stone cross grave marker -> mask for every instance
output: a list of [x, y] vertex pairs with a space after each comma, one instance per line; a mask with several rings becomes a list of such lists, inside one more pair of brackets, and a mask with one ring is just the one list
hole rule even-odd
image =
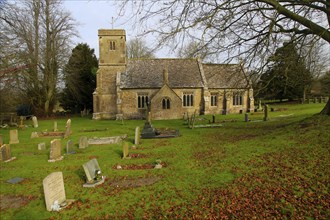
[[79, 149], [84, 149], [88, 147], [88, 140], [86, 136], [82, 136], [81, 138], [80, 136], [79, 143]]
[[43, 143], [39, 143], [38, 146], [38, 150], [45, 150], [46, 148], [46, 146], [45, 142], [41, 142]]
[[0, 149], [0, 161], [8, 162], [13, 160], [17, 158], [16, 157], [12, 157], [11, 155], [11, 151], [10, 146], [9, 144], [5, 144], [1, 146]]
[[9, 144], [15, 144], [19, 143], [18, 136], [18, 130], [10, 130], [10, 137]]
[[82, 187], [94, 187], [103, 183], [104, 183], [106, 177], [102, 176], [101, 170], [96, 158], [95, 158], [91, 160], [84, 164], [83, 163], [83, 168], [85, 172], [86, 176], [86, 183], [82, 185], [84, 186]]
[[33, 116], [32, 119], [33, 123], [33, 127], [36, 128], [38, 128], [38, 121], [36, 116]]
[[66, 125], [66, 130], [64, 134], [64, 138], [68, 138], [70, 136], [71, 132], [71, 119], [68, 119]]
[[127, 142], [124, 142], [123, 145], [123, 159], [131, 159], [131, 157], [129, 157], [129, 147]]
[[135, 139], [134, 143], [137, 147], [140, 143], [140, 127], [137, 126], [135, 130]]
[[63, 156], [61, 154], [61, 140], [59, 139], [55, 139], [51, 141], [50, 152], [50, 156], [48, 162], [53, 162], [58, 161], [63, 159]]
[[53, 131], [56, 132], [58, 131], [57, 121], [54, 121], [53, 127]]
[[75, 151], [73, 149], [74, 145], [72, 140], [68, 140], [66, 146], [66, 153], [69, 154], [75, 154]]
[[58, 211], [63, 208], [64, 208], [74, 201], [75, 200], [67, 200], [66, 198], [64, 185], [63, 176], [62, 172], [53, 172], [43, 179], [43, 186], [45, 199], [46, 207], [47, 211]]

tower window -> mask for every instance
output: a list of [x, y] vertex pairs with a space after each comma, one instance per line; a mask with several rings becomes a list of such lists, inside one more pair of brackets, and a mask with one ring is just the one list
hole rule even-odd
[[211, 106], [217, 106], [217, 94], [211, 94]]
[[115, 41], [110, 41], [110, 48], [109, 46], [110, 50], [111, 51], [117, 50], [116, 49]]
[[148, 95], [146, 94], [138, 94], [138, 107], [139, 109], [143, 109], [148, 106]]
[[170, 109], [170, 99], [168, 98], [163, 98], [162, 101], [162, 108], [165, 109]]
[[184, 93], [183, 96], [183, 106], [185, 107], [192, 106], [194, 105], [193, 101], [194, 103], [194, 98], [193, 93]]

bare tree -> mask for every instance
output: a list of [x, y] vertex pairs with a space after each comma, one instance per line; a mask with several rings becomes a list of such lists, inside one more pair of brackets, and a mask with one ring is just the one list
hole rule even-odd
[[[243, 59], [248, 66], [262, 68], [270, 54], [273, 54], [278, 47], [282, 45], [284, 41], [292, 40], [296, 43], [308, 41], [310, 35], [313, 40], [322, 40], [330, 44], [330, 2], [326, 0], [309, 1], [303, 0], [239, 0], [235, 1], [229, 0], [216, 0], [204, 1], [184, 0], [150, 1], [145, 0], [139, 1], [127, 1], [122, 2], [123, 9], [128, 7], [136, 9], [134, 16], [142, 23], [150, 21], [158, 20], [157, 25], [153, 28], [148, 28], [145, 33], [149, 33], [158, 34], [159, 46], [167, 43], [178, 42], [173, 46], [177, 46], [188, 38], [197, 39], [205, 44], [209, 50], [209, 55], [216, 55], [226, 56], [228, 62], [234, 59]], [[330, 116], [330, 108], [326, 111]], [[330, 105], [328, 101], [327, 106]]]
[[144, 39], [139, 38], [135, 38], [133, 39], [128, 41], [127, 44], [127, 54], [128, 58], [153, 58], [155, 57], [152, 51], [147, 45], [147, 44]]
[[178, 57], [185, 58], [201, 58], [199, 59], [204, 60], [207, 58], [208, 52], [207, 48], [201, 43], [199, 43], [195, 41], [190, 41], [189, 43], [185, 45], [181, 48], [179, 48], [177, 55]]
[[[16, 3], [6, 2], [1, 11], [0, 18], [2, 27], [1, 31], [3, 34], [2, 42], [6, 42], [3, 47], [4, 56], [10, 58], [6, 68], [8, 70], [3, 78], [8, 78], [10, 74], [14, 74], [17, 79], [15, 86], [21, 90], [21, 95], [26, 97], [36, 113], [43, 113], [47, 115], [51, 112], [53, 106], [56, 100], [56, 88], [59, 78], [60, 71], [64, 65], [70, 50], [70, 38], [76, 34], [75, 29], [75, 23], [70, 14], [61, 7], [61, 2], [57, 0], [36, 0], [28, 1], [29, 0]], [[21, 66], [25, 66], [18, 71], [12, 72], [9, 70]]]

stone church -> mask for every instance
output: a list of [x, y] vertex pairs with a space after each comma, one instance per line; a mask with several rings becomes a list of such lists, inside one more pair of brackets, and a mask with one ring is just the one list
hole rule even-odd
[[145, 118], [147, 109], [150, 111], [152, 119], [175, 119], [182, 118], [184, 114], [217, 114], [240, 113], [247, 112], [254, 109], [253, 90], [241, 64], [217, 64], [203, 63], [198, 59], [167, 58], [145, 59], [128, 59], [126, 55], [126, 37], [125, 30], [117, 29], [101, 29], [98, 31], [99, 43], [99, 69], [97, 73], [97, 86], [93, 95], [93, 119], [113, 119], [117, 118], [132, 119], [138, 119]]

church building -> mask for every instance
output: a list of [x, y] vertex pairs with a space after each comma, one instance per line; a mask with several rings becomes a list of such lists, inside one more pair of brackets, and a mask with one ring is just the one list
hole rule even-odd
[[117, 118], [132, 119], [138, 119], [145, 118], [147, 109], [150, 111], [151, 119], [177, 119], [182, 118], [184, 114], [223, 114], [248, 112], [254, 109], [253, 89], [249, 80], [241, 64], [220, 64], [202, 63], [199, 59], [191, 58], [187, 59], [179, 58], [128, 59], [126, 53], [126, 37], [125, 30], [117, 29], [101, 29], [98, 31], [99, 43], [99, 69], [97, 73], [97, 86], [93, 95], [93, 119], [113, 119]]

